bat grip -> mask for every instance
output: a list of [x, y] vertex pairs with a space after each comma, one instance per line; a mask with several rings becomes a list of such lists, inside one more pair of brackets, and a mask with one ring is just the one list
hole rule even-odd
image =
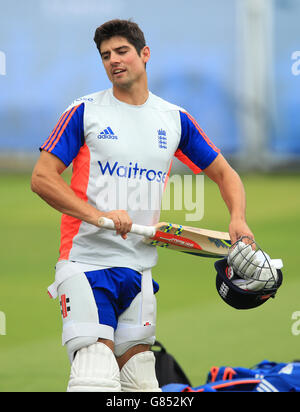
[[[132, 227], [130, 233], [136, 234], [147, 237], [152, 237], [154, 236], [156, 232], [156, 228], [153, 226], [145, 226], [136, 224], [132, 224]], [[113, 220], [110, 219], [105, 217], [101, 217], [98, 221], [98, 225], [103, 228], [112, 230], [116, 229]]]

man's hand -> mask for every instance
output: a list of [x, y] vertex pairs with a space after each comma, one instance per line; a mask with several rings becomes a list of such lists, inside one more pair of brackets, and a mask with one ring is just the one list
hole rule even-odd
[[[232, 219], [229, 225], [229, 233], [231, 240], [232, 244], [238, 241], [241, 237], [245, 236], [253, 240], [254, 240], [254, 236], [252, 232], [244, 219]], [[246, 237], [243, 241], [244, 243], [250, 243], [250, 239], [249, 242], [247, 242], [247, 238]]]
[[122, 210], [113, 210], [113, 211], [102, 213], [102, 216], [110, 219], [113, 220], [116, 229], [116, 233], [121, 235], [123, 239], [127, 239], [127, 233], [131, 231], [132, 221], [127, 212], [128, 211]]

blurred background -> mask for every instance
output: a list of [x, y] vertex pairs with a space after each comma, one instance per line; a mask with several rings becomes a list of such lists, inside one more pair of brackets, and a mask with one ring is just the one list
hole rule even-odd
[[83, 4], [80, 0], [29, 0], [25, 2], [14, 0], [7, 2], [1, 0], [0, 29], [0, 146], [1, 154], [21, 158], [37, 155], [37, 147], [48, 135], [63, 110], [76, 98], [110, 86], [103, 69], [93, 38], [95, 29], [103, 22], [114, 17], [131, 18], [141, 26], [153, 54], [148, 66], [149, 86], [151, 90], [170, 101], [182, 106], [194, 116], [211, 139], [222, 149], [223, 153], [235, 160], [240, 167], [269, 169], [280, 166], [299, 165], [300, 147], [299, 131], [300, 127], [299, 105], [300, 62], [299, 27], [300, 2], [296, 0], [214, 0], [210, 2], [190, 0], [183, 7], [170, 0], [141, 5], [137, 0], [89, 0]]
[[[75, 98], [110, 87], [93, 39], [95, 29], [104, 22], [113, 18], [132, 18], [143, 30], [152, 55], [147, 67], [150, 91], [188, 110], [242, 177], [247, 191], [249, 224], [272, 257], [284, 259], [287, 280], [278, 298], [255, 311], [241, 313], [224, 306], [214, 290], [214, 271], [212, 262], [175, 254], [170, 262], [170, 252], [162, 250], [156, 276], [160, 283], [158, 337], [179, 361], [195, 386], [204, 383], [206, 373], [212, 364], [249, 367], [265, 358], [277, 361], [289, 361], [299, 357], [299, 339], [291, 331], [293, 313], [300, 309], [297, 265], [300, 198], [300, 2], [295, 0], [190, 0], [184, 3], [174, 0], [143, 2], [135, 0], [26, 0], [0, 1], [0, 253], [1, 257], [0, 276], [0, 391], [64, 391], [69, 367], [64, 350], [60, 345], [59, 308], [46, 298], [45, 288], [52, 282], [58, 249], [60, 216], [30, 191], [30, 173], [39, 154], [38, 148], [49, 135], [61, 114]], [[222, 230], [228, 230], [228, 214], [217, 190], [211, 182], [205, 181], [205, 215], [199, 226]], [[163, 214], [162, 218], [179, 222], [184, 216], [178, 212]], [[175, 159], [173, 172], [188, 172]], [[182, 273], [190, 273], [189, 281], [182, 283]], [[178, 335], [178, 322], [182, 330]]]

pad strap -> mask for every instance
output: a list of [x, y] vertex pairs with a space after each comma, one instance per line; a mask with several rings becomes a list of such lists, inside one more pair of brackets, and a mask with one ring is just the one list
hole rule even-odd
[[84, 337], [94, 337], [98, 338], [100, 336], [104, 339], [114, 340], [114, 330], [111, 326], [94, 323], [82, 322], [71, 322], [65, 324], [63, 328], [62, 339], [62, 345], [65, 345], [65, 343], [74, 338], [79, 336]]
[[[48, 293], [50, 297], [51, 298], [56, 299], [58, 295], [58, 287], [66, 280], [77, 274], [82, 273], [82, 271], [75, 263], [67, 261], [61, 261], [56, 264], [56, 268], [55, 281], [48, 288]], [[67, 265], [65, 264], [68, 263]]]
[[153, 299], [153, 286], [151, 270], [149, 269], [148, 269], [142, 272], [141, 290], [142, 294], [142, 325], [145, 326], [152, 326], [155, 322], [154, 316]]

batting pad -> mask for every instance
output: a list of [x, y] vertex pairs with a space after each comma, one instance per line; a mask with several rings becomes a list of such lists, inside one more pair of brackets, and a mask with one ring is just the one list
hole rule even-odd
[[99, 342], [83, 348], [78, 351], [72, 364], [69, 382], [67, 392], [121, 392], [119, 367], [111, 349], [104, 344]]

